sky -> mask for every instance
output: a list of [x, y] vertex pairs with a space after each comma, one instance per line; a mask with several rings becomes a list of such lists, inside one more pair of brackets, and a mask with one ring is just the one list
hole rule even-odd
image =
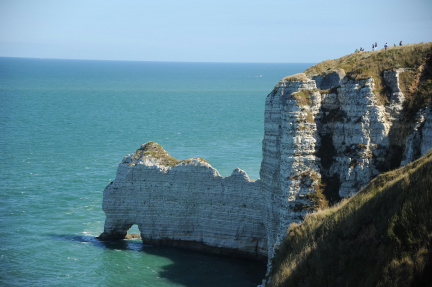
[[371, 51], [372, 43], [376, 42], [381, 49], [386, 42], [392, 45], [401, 41], [405, 44], [432, 41], [432, 0], [295, 0], [219, 0], [215, 1], [197, 0], [72, 0], [0, 0], [0, 57], [17, 57], [110, 60], [202, 62], [256, 62], [279, 63], [315, 63], [344, 56], [361, 47]]

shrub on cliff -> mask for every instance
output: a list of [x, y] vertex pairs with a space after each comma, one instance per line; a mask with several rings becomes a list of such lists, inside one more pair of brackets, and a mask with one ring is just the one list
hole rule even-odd
[[288, 230], [285, 240], [278, 249], [273, 264], [271, 279], [267, 286], [432, 286], [432, 172], [432, 150], [427, 155], [406, 166], [379, 176], [352, 198], [342, 201], [339, 205], [308, 215], [302, 225], [292, 224]]

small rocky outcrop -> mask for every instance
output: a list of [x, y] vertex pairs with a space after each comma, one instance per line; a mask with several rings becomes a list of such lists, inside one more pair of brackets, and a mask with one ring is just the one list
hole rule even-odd
[[119, 165], [115, 180], [104, 189], [103, 207], [106, 217], [104, 231], [99, 238], [103, 240], [124, 239], [132, 225], [137, 224], [144, 243], [177, 246], [220, 254], [261, 259], [265, 258], [267, 254], [266, 236], [262, 212], [263, 208], [260, 191], [260, 181], [251, 181], [245, 172], [239, 169], [234, 170], [231, 176], [224, 178], [207, 162], [201, 158], [193, 158], [180, 161], [172, 157], [158, 144], [150, 142], [142, 146], [134, 153], [125, 157]]

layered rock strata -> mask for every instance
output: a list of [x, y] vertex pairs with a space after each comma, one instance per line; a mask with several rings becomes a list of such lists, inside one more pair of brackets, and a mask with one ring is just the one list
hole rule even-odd
[[[411, 161], [426, 153], [432, 146], [432, 114], [429, 108], [420, 112], [416, 121], [412, 125], [401, 118], [403, 108], [404, 96], [399, 86], [399, 75], [404, 69], [384, 72], [384, 79], [390, 92], [386, 106], [381, 104], [375, 94], [373, 79], [354, 81], [339, 70], [309, 77], [305, 75], [288, 77], [278, 83], [274, 90], [267, 97], [266, 101], [262, 164], [260, 172], [262, 192], [266, 203], [266, 221], [269, 265], [271, 269], [271, 260], [287, 229], [291, 223], [302, 220], [309, 209], [313, 195], [322, 192], [333, 202], [352, 195], [366, 185], [370, 180], [381, 172]], [[405, 148], [404, 159], [401, 157]]]
[[221, 254], [241, 256], [260, 259], [265, 258], [267, 254], [266, 236], [260, 188], [260, 181], [251, 181], [245, 172], [239, 169], [234, 170], [231, 176], [223, 178], [211, 165], [201, 158], [195, 158], [179, 161], [173, 158], [157, 143], [146, 143], [133, 154], [126, 156], [119, 165], [115, 180], [104, 189], [103, 207], [106, 217], [104, 231], [99, 238], [105, 240], [125, 238], [128, 230], [132, 225], [137, 224], [144, 243], [178, 246]]
[[[372, 78], [361, 81], [352, 81], [345, 78], [335, 94], [323, 94], [323, 100], [324, 104], [321, 108], [322, 113], [318, 121], [320, 128], [320, 137], [323, 147], [318, 155], [324, 159], [323, 165], [328, 168], [320, 168], [327, 178], [335, 178], [339, 183], [338, 196], [343, 197], [351, 196], [360, 188], [368, 183], [379, 172], [377, 167], [383, 164], [385, 160], [386, 150], [389, 145], [388, 135], [391, 125], [386, 116], [385, 108], [379, 105], [378, 101], [373, 92], [374, 83]], [[328, 97], [331, 105], [326, 104]], [[337, 105], [332, 104], [335, 100]]]
[[292, 222], [300, 221], [308, 211], [301, 206], [311, 204], [305, 197], [310, 193], [314, 192], [318, 185], [320, 177], [318, 170], [318, 161], [315, 154], [317, 138], [316, 124], [313, 119], [319, 111], [321, 99], [319, 93], [315, 92], [316, 88], [315, 81], [311, 80], [305, 81], [288, 80], [280, 82], [266, 100], [265, 119], [265, 131], [263, 143], [263, 158], [260, 173], [262, 189], [266, 206], [265, 214], [266, 218], [267, 236], [269, 247], [269, 258], [273, 257], [274, 250], [273, 246], [281, 240], [284, 234], [282, 230]]

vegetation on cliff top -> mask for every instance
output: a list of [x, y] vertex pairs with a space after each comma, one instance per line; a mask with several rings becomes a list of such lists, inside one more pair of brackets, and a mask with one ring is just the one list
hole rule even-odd
[[409, 72], [402, 73], [400, 83], [402, 91], [407, 98], [406, 105], [408, 113], [416, 112], [419, 108], [428, 104], [432, 99], [432, 74], [431, 70], [432, 52], [432, 42], [391, 47], [386, 50], [357, 52], [337, 59], [324, 61], [307, 69], [304, 73], [309, 76], [320, 74], [333, 70], [344, 70], [349, 78], [356, 80], [364, 80], [370, 77], [374, 78], [375, 86], [375, 90], [378, 92], [377, 97], [383, 105], [388, 101], [387, 96], [387, 88], [383, 79], [383, 72], [389, 70], [395, 70], [399, 68], [410, 68]]
[[384, 71], [400, 68], [419, 68], [424, 62], [426, 58], [431, 56], [432, 48], [432, 42], [424, 43], [393, 47], [389, 47], [387, 51], [383, 50], [358, 52], [344, 56], [338, 59], [324, 61], [307, 69], [304, 73], [309, 76], [322, 73], [331, 70], [343, 69], [348, 76], [356, 80], [366, 79], [371, 76], [374, 77], [380, 77]]
[[300, 73], [296, 74], [293, 75], [289, 76], [288, 76], [282, 79], [284, 81], [292, 82], [299, 81], [308, 81], [310, 80], [306, 75], [305, 73]]
[[150, 157], [158, 160], [160, 164], [164, 165], [173, 166], [174, 166], [180, 162], [176, 159], [170, 155], [167, 151], [162, 148], [162, 146], [154, 142], [146, 142], [148, 143], [142, 145], [133, 155], [132, 160], [135, 162], [141, 158]]
[[335, 206], [307, 215], [303, 224], [292, 224], [288, 230], [286, 238], [279, 248], [273, 262], [271, 280], [267, 286], [432, 286], [432, 193], [432, 151], [425, 156], [402, 168], [380, 175], [353, 197], [343, 201]]
[[[179, 164], [185, 164], [190, 163], [193, 159], [189, 159], [179, 160], [171, 156], [162, 146], [155, 142], [148, 142], [142, 145], [139, 149], [135, 151], [132, 158], [133, 162], [137, 161], [141, 158], [153, 158], [159, 161], [160, 164], [173, 167]], [[197, 159], [203, 162], [208, 163], [207, 161], [200, 157], [196, 158]]]

